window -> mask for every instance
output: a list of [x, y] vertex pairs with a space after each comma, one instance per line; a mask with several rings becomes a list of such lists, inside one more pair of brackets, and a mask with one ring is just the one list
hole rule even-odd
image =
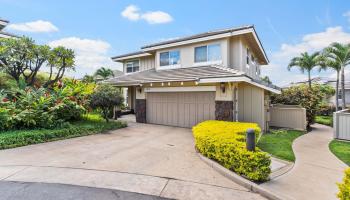
[[249, 59], [250, 52], [248, 48], [247, 47], [246, 58], [246, 64], [249, 65], [250, 63], [250, 57]]
[[220, 44], [212, 44], [214, 45], [209, 45], [205, 46], [195, 47], [195, 61], [196, 63], [201, 62], [220, 61], [221, 59], [221, 48]]
[[136, 60], [128, 62], [126, 64], [126, 72], [129, 73], [135, 72], [139, 71], [139, 60]]
[[342, 99], [342, 90], [339, 90], [338, 93], [338, 98], [339, 100]]
[[178, 50], [174, 51], [164, 52], [160, 53], [160, 66], [163, 66], [176, 65], [180, 63], [180, 52]]

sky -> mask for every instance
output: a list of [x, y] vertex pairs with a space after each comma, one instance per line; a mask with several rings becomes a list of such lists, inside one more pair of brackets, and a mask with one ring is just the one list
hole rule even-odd
[[[333, 42], [350, 43], [350, 0], [295, 0], [291, 1], [269, 0], [253, 0], [249, 1], [241, 0], [229, 1], [195, 0], [191, 1], [173, 0], [149, 0], [145, 1], [135, 0], [131, 1], [105, 0], [96, 1], [70, 0], [51, 1], [43, 0], [0, 0], [0, 18], [11, 21], [5, 31], [19, 35], [31, 37], [39, 44], [47, 44], [53, 47], [61, 45], [76, 51], [76, 72], [69, 72], [71, 76], [79, 78], [87, 74], [93, 74], [95, 70], [103, 66], [113, 69], [122, 69], [120, 64], [111, 61], [110, 57], [139, 50], [141, 46], [152, 43], [213, 30], [244, 25], [254, 25], [270, 61], [269, 65], [262, 66], [262, 74], [269, 76], [273, 83], [280, 86], [293, 82], [306, 79], [307, 75], [301, 73], [297, 68], [287, 71], [287, 66], [291, 58], [297, 56], [302, 52], [312, 52], [319, 51]], [[316, 69], [312, 71], [312, 76], [335, 77], [335, 73], [331, 71], [320, 72]], [[347, 70], [347, 76], [350, 80], [350, 65]]]

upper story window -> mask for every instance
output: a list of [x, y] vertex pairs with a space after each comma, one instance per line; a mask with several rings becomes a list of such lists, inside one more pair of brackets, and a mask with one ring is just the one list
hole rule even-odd
[[195, 47], [195, 63], [203, 62], [220, 61], [221, 59], [221, 48], [220, 44], [214, 44], [210, 45], [203, 46], [197, 47]]
[[126, 63], [126, 72], [129, 73], [135, 72], [139, 71], [139, 65], [140, 67], [139, 62], [140, 64], [139, 60], [133, 60], [135, 61], [130, 61]]
[[178, 50], [173, 50], [175, 51], [161, 52], [160, 55], [160, 66], [164, 66], [175, 65], [180, 64], [180, 51]]

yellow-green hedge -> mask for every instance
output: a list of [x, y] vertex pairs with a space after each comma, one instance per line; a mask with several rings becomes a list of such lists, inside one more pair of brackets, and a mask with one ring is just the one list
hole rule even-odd
[[271, 161], [268, 154], [256, 148], [256, 151], [252, 152], [246, 150], [245, 137], [247, 129], [252, 128], [257, 136], [260, 134], [261, 130], [257, 124], [253, 123], [229, 122], [209, 120], [198, 124], [192, 129], [195, 140], [195, 143], [197, 150], [205, 156], [218, 162], [225, 167], [254, 181], [263, 181], [267, 180], [271, 171], [270, 168]]
[[338, 184], [339, 189], [338, 198], [342, 200], [350, 200], [350, 169], [349, 167], [346, 171], [345, 169], [345, 175], [342, 183]]

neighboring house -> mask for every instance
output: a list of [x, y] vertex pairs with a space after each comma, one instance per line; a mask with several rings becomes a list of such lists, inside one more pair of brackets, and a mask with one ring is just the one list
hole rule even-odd
[[0, 20], [0, 38], [7, 38], [18, 37], [14, 35], [6, 32], [5, 33], [4, 28], [8, 25], [9, 21], [1, 19]]
[[264, 131], [267, 126], [269, 99], [269, 93], [280, 93], [280, 89], [275, 86], [266, 84], [260, 80], [261, 65], [268, 65], [268, 59], [253, 26], [242, 26], [242, 27], [213, 31], [153, 44], [141, 47], [141, 51], [113, 57], [113, 61], [123, 63], [125, 75], [107, 80], [111, 84], [121, 87], [128, 87], [128, 104], [135, 110], [137, 122], [158, 124], [183, 127], [190, 127], [202, 121], [211, 119], [231, 121], [257, 122]]
[[[311, 79], [312, 83], [323, 85], [329, 85], [336, 89], [336, 79], [325, 77], [315, 77]], [[350, 81], [345, 81], [345, 97], [347, 107], [349, 104], [350, 106]], [[287, 88], [295, 85], [306, 84], [308, 84], [308, 80], [302, 80], [304, 81], [293, 82], [288, 85], [283, 87], [283, 88]], [[327, 100], [330, 105], [335, 106], [336, 106], [336, 95], [334, 95]], [[339, 106], [342, 106], [341, 84], [341, 83], [339, 80], [339, 93], [338, 98]]]

